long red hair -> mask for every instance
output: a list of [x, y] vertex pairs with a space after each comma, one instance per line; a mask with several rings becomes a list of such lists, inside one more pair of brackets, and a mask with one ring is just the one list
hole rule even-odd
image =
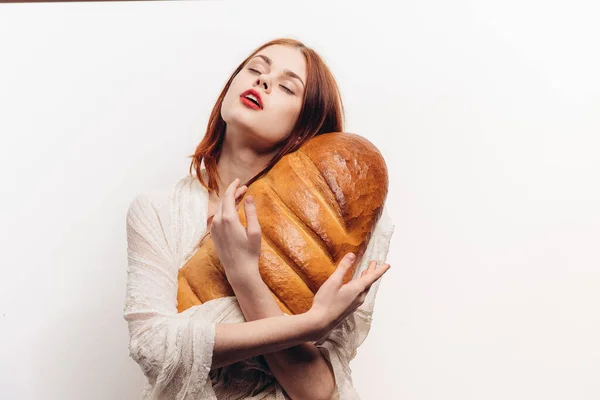
[[[250, 59], [256, 55], [260, 50], [272, 45], [286, 45], [299, 49], [306, 59], [307, 79], [301, 110], [295, 125], [283, 146], [264, 169], [244, 184], [248, 186], [268, 172], [283, 156], [300, 148], [303, 143], [315, 136], [327, 133], [343, 131], [343, 105], [339, 88], [333, 75], [321, 57], [312, 49], [306, 46], [302, 42], [288, 38], [280, 38], [265, 43], [252, 52], [235, 70], [223, 88], [214, 106], [209, 119], [205, 136], [197, 147], [194, 154], [189, 156], [192, 160], [189, 171], [191, 176], [193, 168], [201, 184], [210, 192], [214, 189], [219, 195], [218, 182], [219, 173], [217, 167], [225, 135], [226, 122], [222, 119], [220, 110], [224, 98], [235, 76], [240, 72]], [[208, 182], [204, 181], [201, 171], [202, 161], [206, 170]]]

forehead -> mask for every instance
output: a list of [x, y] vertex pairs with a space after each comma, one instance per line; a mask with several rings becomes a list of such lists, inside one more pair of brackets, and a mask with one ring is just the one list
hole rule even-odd
[[255, 55], [264, 55], [268, 57], [272, 60], [271, 68], [274, 69], [281, 70], [288, 69], [297, 74], [306, 82], [306, 61], [304, 55], [297, 49], [290, 46], [280, 45], [272, 45], [261, 50]]

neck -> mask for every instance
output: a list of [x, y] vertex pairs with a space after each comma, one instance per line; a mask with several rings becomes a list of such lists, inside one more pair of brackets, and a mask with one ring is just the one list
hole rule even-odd
[[220, 176], [219, 187], [220, 197], [225, 192], [227, 188], [236, 178], [240, 179], [240, 186], [244, 184], [265, 168], [279, 150], [279, 146], [267, 151], [262, 150], [252, 145], [258, 142], [258, 138], [248, 132], [228, 126], [226, 127], [225, 138], [221, 154], [218, 163], [218, 172]]

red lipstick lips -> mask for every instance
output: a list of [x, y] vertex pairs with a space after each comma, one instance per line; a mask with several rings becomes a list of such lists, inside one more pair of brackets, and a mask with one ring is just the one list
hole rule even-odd
[[253, 89], [249, 89], [241, 94], [240, 98], [243, 104], [253, 109], [259, 110], [263, 108], [262, 101], [260, 95], [257, 91]]

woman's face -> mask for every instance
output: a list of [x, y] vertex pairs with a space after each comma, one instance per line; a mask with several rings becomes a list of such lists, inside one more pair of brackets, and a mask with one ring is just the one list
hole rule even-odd
[[240, 134], [247, 136], [243, 141], [249, 140], [248, 144], [256, 149], [269, 150], [284, 140], [291, 132], [298, 118], [303, 103], [304, 87], [306, 83], [306, 61], [300, 50], [284, 45], [272, 45], [260, 51], [244, 65], [242, 69], [233, 80], [224, 98], [221, 109], [221, 115], [228, 127], [228, 134], [236, 135]]

